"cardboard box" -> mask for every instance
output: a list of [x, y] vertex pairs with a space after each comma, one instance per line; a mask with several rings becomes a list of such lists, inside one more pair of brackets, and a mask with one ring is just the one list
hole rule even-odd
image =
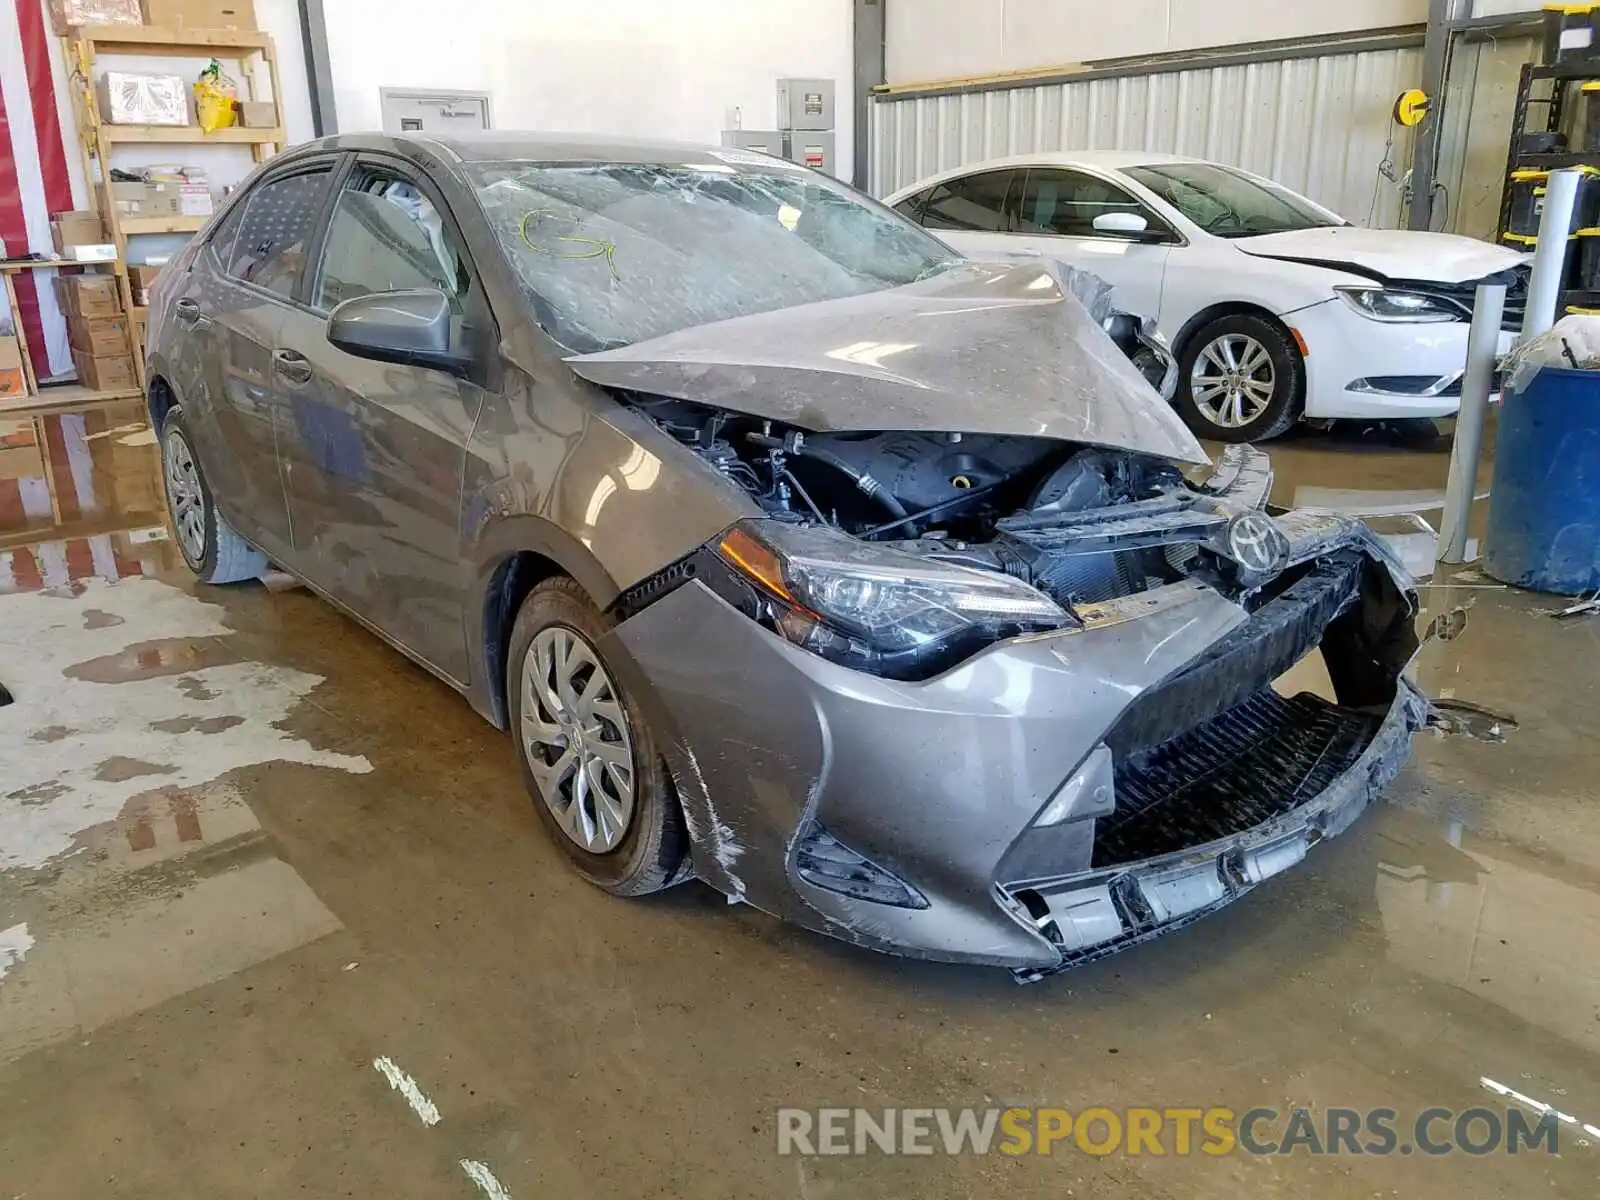
[[44, 476], [44, 464], [34, 422], [30, 419], [0, 420], [0, 480], [19, 480]]
[[148, 306], [150, 290], [162, 267], [155, 265], [141, 265], [129, 267], [129, 280], [135, 306]]
[[76, 262], [87, 263], [115, 262], [117, 257], [116, 247], [114, 243], [101, 243], [70, 245], [62, 247], [62, 257]]
[[73, 26], [111, 24], [125, 24], [138, 25], [144, 23], [139, 0], [49, 0], [49, 10], [54, 32], [59, 36], [68, 36]]
[[59, 305], [67, 314], [83, 317], [116, 317], [122, 314], [121, 299], [116, 279], [108, 275], [84, 274], [67, 276], [58, 274], [55, 281]]
[[208, 186], [204, 184], [186, 184], [178, 185], [178, 194], [179, 214], [183, 216], [211, 216], [214, 212], [214, 201]]
[[252, 0], [144, 0], [144, 20], [148, 25], [169, 28], [257, 30]]
[[182, 76], [175, 74], [107, 71], [101, 82], [103, 119], [110, 124], [185, 126], [190, 125], [190, 96], [188, 86]]
[[278, 124], [276, 105], [269, 101], [239, 101], [236, 106], [239, 114], [239, 125], [249, 128], [273, 128]]
[[79, 210], [59, 213], [51, 217], [52, 240], [57, 251], [64, 254], [67, 246], [74, 245], [104, 243], [105, 235], [99, 214], [93, 211]]
[[22, 369], [21, 346], [16, 336], [0, 336], [0, 398], [7, 399], [25, 394], [26, 390], [25, 377]]
[[113, 391], [132, 390], [137, 387], [132, 356], [128, 354], [98, 358], [89, 355], [80, 350], [74, 349], [72, 355], [80, 381], [84, 386], [97, 391]]
[[113, 181], [108, 186], [108, 208], [114, 208], [122, 217], [141, 218], [179, 216], [181, 209], [178, 185], [170, 183], [123, 182]]
[[105, 317], [85, 317], [79, 314], [69, 314], [68, 321], [69, 342], [73, 348], [95, 358], [110, 358], [130, 354], [129, 323], [125, 316]]

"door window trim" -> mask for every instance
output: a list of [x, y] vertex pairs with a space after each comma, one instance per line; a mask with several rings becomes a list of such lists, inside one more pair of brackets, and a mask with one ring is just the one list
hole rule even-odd
[[265, 175], [240, 196], [235, 204], [246, 206], [241, 215], [241, 224], [248, 215], [248, 205], [262, 187], [297, 175], [327, 172], [330, 181], [313, 220], [313, 229], [306, 257], [301, 266], [290, 294], [286, 295], [233, 275], [215, 248], [216, 235], [227, 216], [208, 237], [204, 252], [212, 254], [216, 270], [222, 279], [253, 294], [288, 307], [310, 311], [299, 298], [306, 274], [305, 262], [312, 261], [309, 248], [319, 246], [330, 212], [330, 204], [348, 171], [352, 154], [342, 151], [329, 154], [320, 154], [299, 159]]
[[1018, 180], [1025, 180], [1030, 168], [1024, 166], [1008, 165], [988, 167], [949, 177], [930, 185], [918, 209], [917, 224], [925, 229], [930, 229], [926, 222], [932, 197], [941, 188], [949, 188], [987, 175], [1010, 174], [1011, 178], [1002, 199], [999, 211], [1002, 219], [1002, 227], [992, 230], [986, 229], [930, 227], [935, 236], [940, 232], [959, 233], [982, 233], [1017, 234], [1018, 203], [1021, 190]]
[[481, 269], [452, 208], [442, 191], [426, 170], [414, 162], [398, 155], [377, 151], [362, 151], [348, 153], [321, 214], [318, 226], [308, 250], [307, 261], [313, 269], [301, 271], [295, 306], [318, 319], [326, 320], [329, 310], [318, 309], [314, 303], [314, 285], [320, 283], [324, 251], [337, 201], [358, 171], [369, 168], [391, 173], [415, 185], [434, 207], [440, 218], [447, 238], [455, 247], [466, 270], [469, 286], [462, 298], [465, 316], [481, 316], [486, 323], [483, 345], [496, 348], [501, 342], [501, 327]]
[[[1102, 242], [1146, 245], [1187, 246], [1190, 242], [1166, 217], [1155, 211], [1145, 199], [1134, 192], [1126, 183], [1109, 174], [1078, 165], [1036, 164], [1024, 169], [1022, 186], [1016, 190], [1013, 220], [1019, 226], [1013, 231], [1027, 237], [1045, 237]], [[1035, 172], [1054, 172], [1083, 176], [1102, 183], [1119, 191], [1135, 205], [1148, 222], [1149, 230], [1145, 236], [1109, 233], [1064, 234], [1051, 230], [1025, 230], [1020, 229], [1021, 203], [1027, 191], [1028, 181]]]

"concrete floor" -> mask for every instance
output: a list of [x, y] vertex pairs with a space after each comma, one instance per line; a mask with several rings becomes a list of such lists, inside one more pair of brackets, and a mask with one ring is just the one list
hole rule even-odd
[[[1483, 1078], [1600, 1125], [1600, 812], [1590, 798], [1599, 761], [1590, 737], [1599, 618], [1552, 621], [1553, 598], [1508, 592], [1473, 573], [1424, 592], [1430, 615], [1470, 603], [1466, 634], [1425, 648], [1418, 673], [1426, 689], [1514, 713], [1498, 741], [1424, 733], [1402, 778], [1353, 830], [1228, 910], [1156, 943], [1024, 989], [1001, 973], [894, 961], [793, 930], [691, 884], [643, 903], [608, 899], [566, 871], [521, 791], [509, 744], [442, 686], [303, 590], [197, 588], [151, 525], [156, 450], [134, 414], [109, 412], [46, 422], [57, 510], [37, 482], [1, 482], [0, 679], [26, 695], [0, 717], [0, 1196], [52, 1197], [507, 1196], [749, 1197], [1162, 1196], [1594, 1196], [1600, 1139], [1563, 1125], [1559, 1154], [1338, 1157], [1087, 1156], [1068, 1146], [1047, 1157], [778, 1157], [775, 1110], [820, 1106], [1393, 1107], [1402, 1129], [1424, 1108], [1506, 1107]], [[1381, 438], [1302, 434], [1274, 448], [1281, 500], [1437, 491], [1447, 455]], [[382, 1058], [416, 1083], [411, 1101], [373, 1066]]]

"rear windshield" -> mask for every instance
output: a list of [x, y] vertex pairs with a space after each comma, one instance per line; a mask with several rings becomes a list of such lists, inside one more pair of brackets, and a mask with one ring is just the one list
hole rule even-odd
[[1223, 238], [1236, 238], [1320, 227], [1347, 225], [1344, 219], [1286, 188], [1213, 163], [1179, 163], [1126, 168], [1127, 174], [1177, 209], [1204, 231]]
[[520, 277], [537, 320], [560, 344], [580, 354], [618, 347], [691, 326], [806, 303], [897, 287], [937, 273], [959, 261], [953, 251], [900, 216], [824, 175], [743, 152], [711, 164], [558, 164], [523, 162], [482, 163], [468, 168], [473, 186], [503, 249]]

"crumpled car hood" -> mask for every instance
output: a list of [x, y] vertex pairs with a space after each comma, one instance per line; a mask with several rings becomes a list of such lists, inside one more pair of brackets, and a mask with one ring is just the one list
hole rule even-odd
[[906, 430], [1049, 437], [1199, 464], [1210, 462], [1198, 441], [1092, 318], [1051, 264], [965, 263], [915, 284], [691, 327], [625, 347], [566, 359], [577, 375], [596, 384], [704, 403], [818, 432]]
[[1305, 229], [1233, 240], [1234, 247], [1253, 256], [1314, 263], [1337, 269], [1353, 267], [1363, 274], [1376, 274], [1388, 279], [1408, 279], [1460, 283], [1516, 267], [1525, 257], [1510, 249], [1463, 236], [1423, 231], [1370, 229], [1352, 226]]

